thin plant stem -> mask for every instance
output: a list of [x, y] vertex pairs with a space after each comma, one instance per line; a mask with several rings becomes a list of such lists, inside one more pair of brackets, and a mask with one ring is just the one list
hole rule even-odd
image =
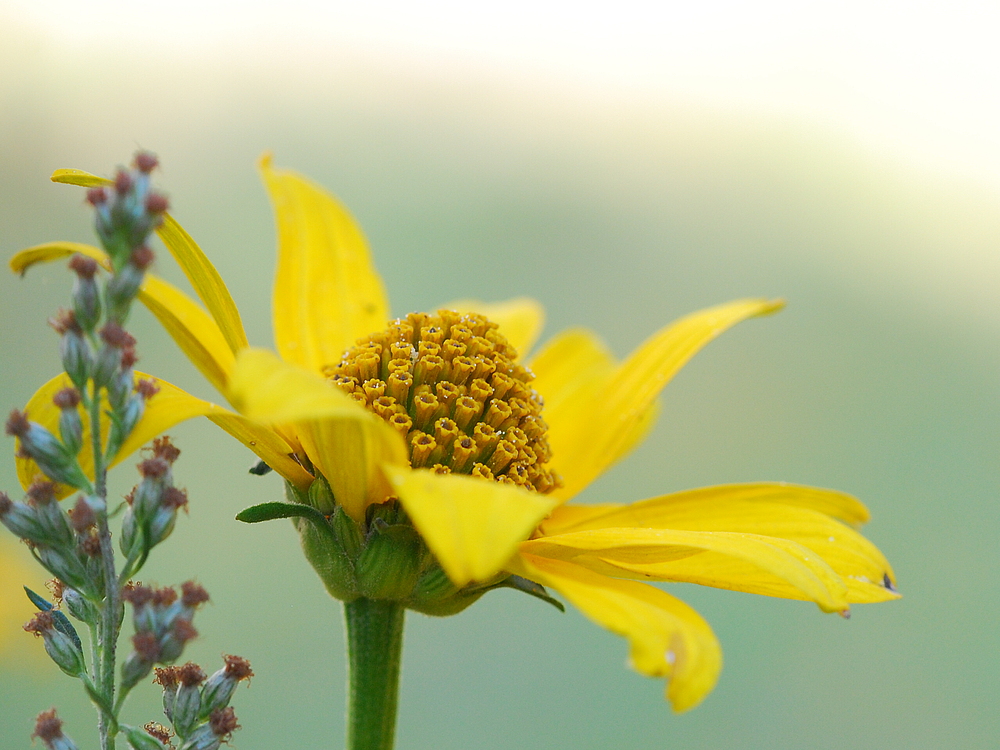
[[344, 604], [349, 668], [348, 685], [347, 750], [392, 750], [394, 742], [405, 608], [393, 602], [361, 598]]

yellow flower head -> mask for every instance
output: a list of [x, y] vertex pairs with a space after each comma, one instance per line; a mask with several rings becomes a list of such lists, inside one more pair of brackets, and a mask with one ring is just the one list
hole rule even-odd
[[[276, 355], [249, 347], [238, 311], [215, 268], [183, 229], [168, 215], [159, 234], [192, 283], [205, 308], [157, 277], [148, 276], [139, 296], [196, 366], [233, 406], [235, 413], [191, 396], [165, 382], [120, 456], [183, 419], [204, 414], [243, 443], [286, 480], [292, 494], [334, 519], [346, 517], [363, 526], [397, 505], [457, 589], [516, 576], [555, 589], [592, 619], [629, 640], [633, 668], [646, 675], [668, 678], [667, 696], [676, 710], [692, 708], [713, 688], [721, 666], [721, 651], [712, 630], [693, 609], [647, 581], [679, 581], [814, 602], [824, 611], [846, 614], [851, 603], [896, 599], [892, 569], [878, 550], [855, 530], [869, 516], [858, 500], [839, 492], [775, 483], [720, 486], [666, 495], [626, 505], [566, 505], [642, 440], [655, 420], [657, 396], [668, 381], [701, 347], [737, 322], [779, 310], [781, 302], [742, 299], [690, 315], [655, 333], [624, 361], [617, 361], [593, 333], [579, 328], [557, 335], [526, 363], [519, 356], [530, 349], [542, 325], [542, 308], [530, 299], [491, 305], [468, 301], [390, 321], [387, 297], [360, 230], [348, 212], [325, 190], [293, 172], [275, 169], [266, 157], [260, 166], [277, 215], [278, 259], [273, 303]], [[81, 253], [107, 263], [100, 249], [73, 243], [52, 243], [22, 251], [10, 263], [19, 272], [35, 262]], [[41, 389], [27, 406], [32, 418], [44, 424], [59, 420], [50, 396], [62, 386], [59, 377]], [[91, 187], [104, 181], [76, 170], [59, 170], [52, 180]], [[25, 483], [35, 472], [23, 460], [18, 473]]]

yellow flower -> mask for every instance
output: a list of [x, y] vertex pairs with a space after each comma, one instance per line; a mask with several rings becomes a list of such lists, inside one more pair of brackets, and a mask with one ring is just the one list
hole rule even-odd
[[[299, 493], [306, 493], [318, 475], [326, 478], [339, 507], [361, 524], [370, 508], [394, 496], [456, 587], [515, 574], [556, 590], [598, 623], [630, 640], [632, 665], [641, 673], [669, 679], [667, 694], [676, 711], [693, 707], [714, 687], [722, 654], [711, 628], [693, 609], [663, 590], [638, 581], [680, 581], [814, 602], [824, 611], [846, 614], [851, 603], [896, 599], [892, 569], [878, 550], [854, 529], [869, 518], [860, 502], [840, 492], [773, 483], [720, 486], [673, 494], [626, 505], [565, 505], [640, 442], [654, 422], [658, 393], [685, 362], [710, 340], [739, 321], [779, 310], [781, 302], [740, 300], [692, 314], [660, 330], [621, 363], [594, 335], [582, 329], [565, 332], [546, 344], [523, 368], [513, 352], [529, 350], [542, 325], [542, 309], [529, 299], [500, 304], [454, 303], [439, 318], [413, 314], [382, 333], [390, 313], [387, 298], [359, 228], [344, 208], [323, 189], [292, 172], [274, 169], [265, 157], [261, 169], [275, 209], [278, 231], [278, 260], [273, 303], [277, 356], [248, 347], [239, 314], [216, 270], [185, 231], [169, 217], [159, 233], [208, 310], [158, 278], [149, 276], [139, 295], [195, 365], [235, 408], [235, 413], [196, 398], [164, 382], [121, 456], [176, 422], [203, 413], [254, 451]], [[401, 349], [402, 378], [390, 384], [385, 361], [369, 389], [365, 368], [400, 340], [417, 343], [441, 328], [464, 331], [454, 337], [500, 353], [494, 363], [524, 398], [509, 398], [525, 416], [490, 413], [497, 435], [484, 428], [473, 435], [473, 423], [485, 421], [498, 381], [492, 370], [462, 375], [466, 396], [474, 395], [475, 376], [490, 386], [466, 404], [473, 421], [459, 418], [459, 402], [427, 398], [425, 416], [451, 416], [442, 433], [436, 421], [423, 432], [414, 394], [441, 348]], [[507, 463], [493, 459], [494, 472], [472, 458], [459, 460], [453, 430], [456, 424], [468, 438], [506, 439]], [[102, 251], [73, 243], [51, 243], [23, 251], [11, 261], [15, 271], [78, 251], [105, 262]], [[33, 419], [52, 423], [51, 393], [61, 387], [58, 378], [37, 393], [27, 408]], [[59, 170], [52, 180], [88, 187], [103, 180], [75, 170]], [[414, 468], [435, 463], [446, 452], [454, 470]], [[23, 461], [18, 472], [25, 483], [35, 472]], [[535, 410], [544, 401], [544, 422]]]

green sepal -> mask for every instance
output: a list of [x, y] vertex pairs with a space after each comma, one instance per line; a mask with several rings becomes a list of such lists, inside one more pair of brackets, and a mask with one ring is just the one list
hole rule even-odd
[[565, 612], [565, 608], [563, 604], [551, 596], [544, 587], [537, 583], [516, 575], [512, 574], [500, 582], [490, 587], [491, 589], [498, 588], [509, 588], [526, 593], [557, 608], [561, 612]]
[[328, 526], [326, 518], [320, 511], [308, 505], [276, 501], [263, 503], [249, 507], [239, 512], [236, 516], [236, 520], [247, 523], [257, 523], [277, 519], [301, 517]]
[[342, 507], [337, 507], [330, 519], [330, 523], [341, 546], [350, 560], [356, 561], [365, 543], [364, 536], [359, 525], [345, 513]]
[[316, 522], [312, 516], [304, 515], [293, 520], [300, 537], [302, 548], [307, 560], [322, 580], [329, 594], [335, 598], [347, 602], [357, 599], [360, 595], [358, 591], [354, 565], [341, 545], [330, 525], [323, 519], [322, 523]]
[[308, 504], [325, 514], [332, 514], [337, 505], [332, 491], [326, 479], [322, 476], [318, 476], [311, 484], [308, 489], [307, 494]]
[[417, 531], [410, 526], [395, 525], [380, 528], [376, 525], [357, 561], [356, 572], [360, 591], [364, 597], [377, 600], [403, 601], [409, 596], [417, 582], [423, 557], [423, 543]]
[[54, 605], [24, 585], [23, 587], [29, 599], [39, 611], [50, 612], [53, 616], [53, 624], [56, 629], [71, 638], [77, 648], [82, 649], [82, 643], [75, 628], [65, 614], [58, 610], [54, 609]]

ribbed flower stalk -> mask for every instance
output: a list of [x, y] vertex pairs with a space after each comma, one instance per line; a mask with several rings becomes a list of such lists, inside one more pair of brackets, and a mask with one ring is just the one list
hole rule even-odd
[[345, 604], [346, 637], [349, 666], [348, 683], [347, 750], [392, 750], [394, 742], [405, 608], [393, 602], [361, 598]]

